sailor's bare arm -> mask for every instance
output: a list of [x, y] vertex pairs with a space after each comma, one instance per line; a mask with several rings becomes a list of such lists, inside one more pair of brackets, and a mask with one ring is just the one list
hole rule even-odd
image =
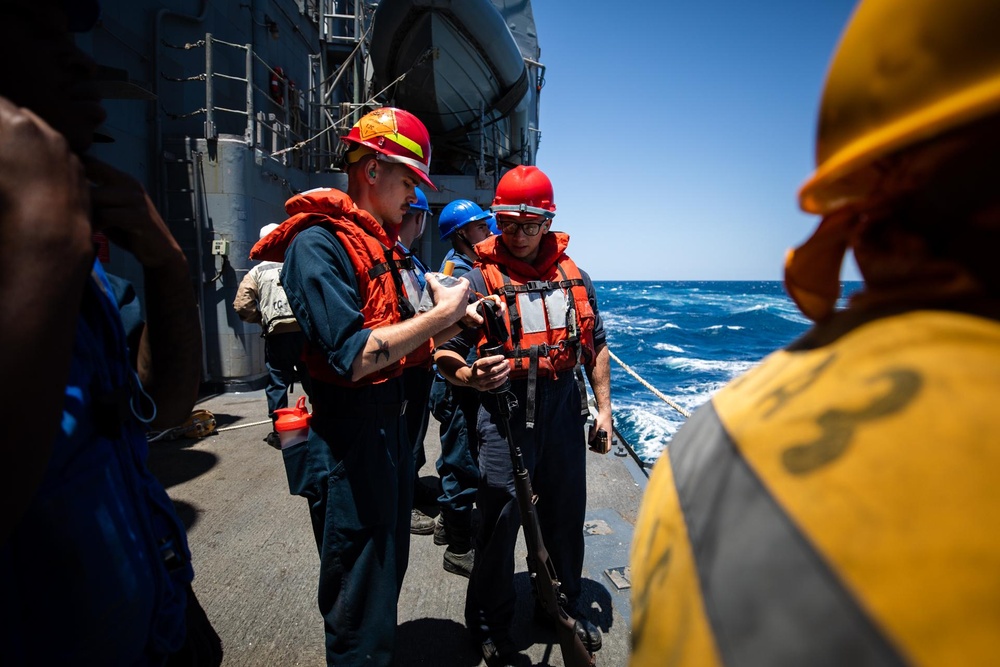
[[588, 434], [588, 438], [591, 443], [595, 443], [598, 430], [603, 430], [609, 435], [603, 454], [610, 452], [611, 435], [613, 431], [613, 425], [611, 399], [611, 385], [610, 354], [606, 343], [600, 343], [596, 346], [594, 363], [586, 368], [587, 375], [594, 394], [598, 415]]
[[4, 539], [23, 512], [39, 483], [61, 420], [65, 390], [82, 294], [94, 259], [89, 216], [89, 193], [82, 165], [71, 152], [64, 138], [36, 115], [0, 97], [0, 267], [0, 301], [8, 315], [0, 333], [0, 363], [5, 379], [0, 397], [0, 423], [10, 430], [18, 427], [30, 402], [30, 433], [3, 439], [0, 481], [0, 540]]
[[471, 325], [478, 324], [482, 320], [475, 312], [475, 305], [468, 304], [469, 292], [469, 283], [463, 277], [454, 286], [442, 286], [432, 274], [427, 279], [435, 298], [435, 305], [427, 312], [403, 322], [374, 330], [370, 336], [365, 347], [355, 359], [352, 368], [352, 379], [357, 380], [393, 363], [430, 339], [446, 340], [460, 332], [458, 321], [464, 319]]
[[140, 183], [128, 175], [97, 160], [87, 159], [87, 177], [95, 184], [92, 193], [95, 228], [100, 229], [115, 243], [135, 256], [144, 268], [146, 323], [137, 353], [137, 371], [145, 389], [157, 404], [158, 412], [154, 427], [166, 428], [182, 422], [189, 414], [197, 395], [201, 366], [201, 335], [194, 292], [185, 256]]

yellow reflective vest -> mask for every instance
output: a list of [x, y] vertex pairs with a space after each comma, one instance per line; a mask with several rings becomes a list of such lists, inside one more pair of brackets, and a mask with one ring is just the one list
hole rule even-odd
[[956, 312], [918, 311], [869, 322], [825, 346], [807, 351], [780, 351], [718, 393], [678, 432], [654, 470], [642, 504], [632, 547], [634, 667], [673, 665], [985, 665], [1000, 660], [1000, 415], [1000, 323]]

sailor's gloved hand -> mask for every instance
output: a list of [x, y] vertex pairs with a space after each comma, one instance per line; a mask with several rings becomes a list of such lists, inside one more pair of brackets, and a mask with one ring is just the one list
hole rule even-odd
[[183, 257], [183, 253], [164, 222], [141, 184], [129, 175], [93, 158], [87, 158], [85, 162], [87, 176], [93, 184], [91, 196], [95, 229], [104, 232], [112, 242], [129, 252], [146, 268], [156, 268]]

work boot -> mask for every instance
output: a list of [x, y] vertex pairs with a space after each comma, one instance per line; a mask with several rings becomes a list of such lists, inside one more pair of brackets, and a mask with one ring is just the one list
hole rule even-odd
[[590, 653], [594, 653], [600, 650], [602, 646], [602, 634], [600, 630], [588, 620], [580, 616], [576, 616], [574, 629], [584, 645]]
[[447, 571], [467, 578], [471, 577], [474, 560], [474, 552], [472, 548], [472, 538], [471, 511], [442, 510], [442, 523], [444, 535], [444, 540], [448, 545], [443, 558], [443, 567]]
[[410, 530], [411, 534], [424, 535], [432, 534], [434, 531], [435, 519], [414, 507], [411, 511], [411, 519]]
[[[492, 638], [488, 638], [481, 643], [481, 650], [484, 661], [487, 667], [520, 667], [526, 664], [526, 656], [518, 652], [516, 647], [509, 638], [498, 638], [495, 642]], [[529, 660], [527, 664], [531, 664]]]
[[442, 546], [448, 545], [448, 539], [445, 525], [444, 514], [443, 512], [437, 516], [435, 520], [433, 535], [434, 535], [433, 540], [435, 545]]
[[[575, 621], [574, 629], [589, 652], [594, 653], [602, 648], [602, 634], [599, 628], [593, 624], [580, 612], [567, 609], [567, 613], [573, 617]], [[533, 621], [539, 626], [552, 631], [556, 631], [556, 621], [550, 614], [545, 611], [540, 602], [536, 599], [534, 605]]]
[[455, 551], [453, 547], [449, 546], [444, 553], [443, 558], [443, 567], [446, 571], [463, 577], [470, 578], [474, 563], [474, 549], [468, 548], [464, 553]]

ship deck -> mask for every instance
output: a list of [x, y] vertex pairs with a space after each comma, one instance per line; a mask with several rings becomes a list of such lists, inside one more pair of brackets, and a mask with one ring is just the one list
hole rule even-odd
[[[289, 494], [280, 453], [261, 441], [270, 430], [263, 391], [223, 394], [203, 399], [198, 406], [214, 413], [220, 432], [199, 440], [185, 439], [151, 444], [150, 467], [162, 480], [188, 528], [196, 573], [194, 589], [224, 643], [224, 666], [325, 665], [323, 625], [315, 603], [319, 563], [305, 500]], [[592, 606], [591, 618], [604, 632], [604, 646], [597, 656], [597, 665], [626, 665], [630, 643], [629, 588], [621, 588], [631, 538], [645, 479], [630, 457], [589, 455], [584, 597]], [[469, 667], [482, 662], [463, 625], [463, 609], [467, 579], [442, 570], [443, 547], [434, 545], [431, 536], [412, 535], [410, 560], [398, 606], [397, 666]], [[532, 603], [522, 537], [518, 546], [516, 582], [519, 596], [513, 637], [534, 665], [564, 665], [554, 632], [537, 627], [531, 620]], [[432, 417], [425, 445], [428, 462], [420, 475], [430, 476], [439, 451], [437, 425]]]

